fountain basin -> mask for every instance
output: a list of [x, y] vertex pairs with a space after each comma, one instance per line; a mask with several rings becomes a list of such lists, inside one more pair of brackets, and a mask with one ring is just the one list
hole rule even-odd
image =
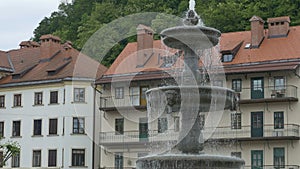
[[194, 49], [207, 49], [217, 45], [219, 41], [219, 37], [221, 36], [221, 32], [218, 30], [213, 28], [194, 25], [196, 26], [179, 26], [166, 29], [161, 32], [161, 35], [163, 43], [167, 46], [171, 48], [178, 49], [182, 50], [187, 48]]
[[162, 155], [148, 156], [140, 158], [137, 161], [137, 169], [241, 169], [244, 164], [244, 160], [243, 160], [239, 158], [226, 156], [211, 155], [201, 154], [197, 155], [191, 154], [164, 154]]
[[[149, 114], [165, 111], [166, 109], [167, 113], [182, 111], [182, 109], [180, 108], [193, 110], [199, 112], [207, 112], [211, 110], [215, 111], [228, 110], [236, 110], [236, 96], [234, 91], [230, 89], [222, 87], [212, 86], [166, 86], [164, 87], [152, 88], [146, 92], [148, 109]], [[211, 107], [212, 104], [215, 107]]]

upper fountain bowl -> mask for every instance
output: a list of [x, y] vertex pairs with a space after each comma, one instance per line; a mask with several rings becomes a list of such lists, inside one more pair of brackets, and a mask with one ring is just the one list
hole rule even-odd
[[195, 50], [198, 49], [202, 50], [203, 49], [207, 49], [217, 45], [219, 41], [219, 37], [221, 36], [221, 32], [218, 30], [213, 28], [200, 26], [198, 25], [189, 25], [187, 26], [179, 26], [166, 29], [161, 32], [161, 35], [163, 43], [167, 46], [171, 48], [178, 49], [182, 50], [188, 48]]

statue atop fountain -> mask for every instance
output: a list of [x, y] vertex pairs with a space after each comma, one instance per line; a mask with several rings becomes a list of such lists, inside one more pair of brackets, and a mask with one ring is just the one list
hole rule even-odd
[[194, 10], [195, 0], [190, 0], [190, 9], [187, 13], [186, 17], [183, 21], [184, 25], [166, 29], [161, 32], [162, 42], [168, 47], [180, 50], [184, 52], [184, 67], [180, 78], [181, 84], [178, 86], [168, 86], [155, 88], [151, 89], [146, 92], [148, 109], [148, 114], [154, 113], [155, 107], [160, 106], [156, 100], [160, 98], [162, 92], [167, 98], [167, 113], [171, 113], [178, 110], [181, 114], [181, 128], [177, 145], [173, 148], [183, 152], [179, 154], [169, 153], [140, 158], [137, 162], [137, 169], [186, 169], [209, 168], [228, 168], [239, 169], [245, 163], [242, 159], [231, 157], [207, 155], [202, 152], [204, 143], [202, 131], [201, 120], [199, 114], [203, 112], [210, 112], [213, 106], [213, 111], [235, 110], [236, 104], [235, 94], [233, 90], [227, 88], [205, 85], [205, 77], [199, 70], [199, 57], [195, 51], [208, 49], [214, 47], [219, 43], [220, 31], [212, 28], [199, 25], [199, 17]]

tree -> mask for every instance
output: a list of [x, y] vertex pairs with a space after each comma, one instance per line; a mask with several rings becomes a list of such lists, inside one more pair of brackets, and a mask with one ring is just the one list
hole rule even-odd
[[[172, 15], [183, 18], [188, 9], [188, 0], [99, 0], [75, 0], [69, 4], [62, 3], [59, 7], [59, 11], [52, 13], [50, 17], [45, 17], [34, 31], [34, 40], [39, 41], [40, 36], [44, 34], [53, 34], [59, 36], [64, 41], [68, 40], [72, 41], [76, 49], [82, 50], [92, 35], [100, 29], [104, 28], [112, 22], [117, 19], [135, 14], [141, 14], [147, 12], [154, 12], [166, 14], [170, 14], [171, 16], [164, 15], [160, 15], [155, 18], [153, 22], [149, 24], [149, 20], [142, 21], [140, 24], [151, 25], [158, 34], [164, 28], [173, 26], [178, 24], [172, 21]], [[290, 16], [292, 26], [300, 24], [300, 0], [274, 0], [270, 1], [252, 0], [196, 0], [196, 10], [206, 26], [213, 27], [223, 32], [229, 32], [249, 30], [250, 26], [249, 19], [254, 15], [259, 16], [266, 21], [269, 17]], [[129, 42], [136, 39], [132, 34], [132, 29], [126, 29], [126, 23], [118, 23], [125, 31], [130, 31], [130, 35], [128, 39], [120, 39], [116, 40], [122, 30], [114, 30], [114, 27], [107, 29], [111, 30], [111, 35], [101, 36], [107, 38], [101, 41], [104, 45], [95, 45], [89, 49], [95, 57], [102, 58], [106, 55], [103, 62], [106, 66], [110, 65], [126, 45]], [[116, 46], [108, 52], [106, 47]], [[94, 43], [100, 42], [95, 39]], [[122, 36], [125, 34], [121, 32]]]
[[0, 144], [0, 149], [3, 153], [3, 155], [1, 159], [0, 160], [0, 166], [4, 166], [5, 164], [11, 157], [20, 153], [20, 147], [18, 143], [16, 142], [12, 142], [10, 141], [3, 144]]

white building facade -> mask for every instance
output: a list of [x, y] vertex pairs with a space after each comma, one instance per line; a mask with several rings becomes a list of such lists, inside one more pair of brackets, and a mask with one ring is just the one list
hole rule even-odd
[[[0, 111], [0, 120], [1, 134], [3, 138], [2, 142], [9, 141], [17, 142], [21, 148], [20, 154], [11, 158], [3, 168], [63, 168], [67, 169], [72, 168], [93, 168], [94, 126], [94, 100], [95, 90], [93, 84], [97, 74], [86, 73], [84, 69], [74, 66], [79, 58], [84, 60], [91, 66], [95, 65], [95, 68], [88, 68], [98, 71], [98, 66], [97, 62], [90, 59], [86, 56], [82, 55], [70, 46], [61, 45], [57, 38], [51, 35], [47, 35], [41, 38], [41, 46], [33, 47], [31, 46], [27, 47], [21, 46], [21, 49], [5, 53], [14, 72], [6, 74], [0, 81], [0, 96], [1, 100]], [[49, 49], [51, 53], [49, 58], [41, 58], [48, 53], [43, 51], [45, 47]], [[35, 55], [37, 53], [37, 61], [32, 57], [25, 60], [28, 55]], [[22, 59], [26, 67], [20, 66], [18, 62]], [[105, 71], [105, 67], [100, 65], [101, 71]], [[35, 65], [30, 67], [31, 61]], [[50, 43], [46, 47], [46, 42]]]

